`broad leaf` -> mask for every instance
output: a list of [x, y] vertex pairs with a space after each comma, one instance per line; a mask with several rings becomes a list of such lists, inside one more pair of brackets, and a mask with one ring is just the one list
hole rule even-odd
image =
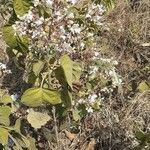
[[[24, 148], [26, 148], [30, 146], [30, 143], [28, 139], [24, 136], [20, 134], [15, 134], [15, 142], [16, 140], [15, 144], [17, 141], [17, 146], [19, 150], [20, 148], [20, 146]], [[22, 150], [22, 149], [21, 148], [21, 150]]]
[[73, 109], [72, 112], [73, 119], [76, 121], [80, 120], [81, 118], [79, 114], [80, 113], [79, 110], [75, 109]]
[[26, 91], [25, 92], [22, 97], [21, 99], [22, 103], [23, 103], [28, 106], [33, 107], [37, 107], [42, 105], [42, 103], [46, 102], [51, 104], [54, 105], [60, 103], [61, 103], [60, 95], [59, 92], [55, 91], [48, 90], [41, 88], [31, 88]]
[[8, 106], [1, 106], [0, 109], [0, 124], [2, 124], [8, 126], [10, 123], [9, 116], [11, 112], [11, 108]]
[[44, 62], [39, 60], [39, 61], [33, 64], [33, 71], [36, 76], [38, 76], [40, 72], [41, 72], [43, 68], [45, 63]]
[[144, 92], [145, 91], [150, 90], [150, 84], [144, 81], [140, 83], [138, 87], [138, 89], [140, 92]]
[[67, 108], [71, 108], [72, 106], [72, 96], [71, 91], [70, 93], [67, 89], [63, 89], [63, 91], [61, 93], [61, 98], [63, 102]]
[[36, 129], [40, 128], [46, 124], [51, 118], [47, 113], [37, 112], [32, 109], [30, 109], [29, 112], [28, 116], [27, 114], [27, 119], [29, 123], [30, 123], [32, 127]]
[[31, 0], [14, 0], [13, 3], [13, 5], [15, 12], [18, 16], [22, 16], [26, 14], [29, 10], [31, 5]]
[[60, 59], [60, 64], [62, 68], [67, 82], [70, 87], [72, 88], [72, 82], [73, 76], [72, 78], [73, 70], [73, 62], [68, 55], [63, 55]]
[[16, 34], [12, 26], [5, 26], [3, 29], [3, 33], [4, 39], [7, 45], [11, 47], [12, 48], [16, 48], [18, 46], [16, 36]]
[[23, 103], [28, 106], [32, 107], [36, 107], [41, 106], [43, 102], [43, 98], [42, 89], [40, 88], [31, 88], [27, 90], [26, 90], [23, 95], [21, 99], [22, 103]]
[[15, 123], [14, 129], [17, 133], [21, 134], [20, 128], [21, 126], [21, 120], [19, 119], [17, 119]]
[[9, 47], [13, 49], [17, 49], [19, 51], [23, 52], [27, 52], [28, 50], [28, 40], [27, 36], [19, 36], [13, 28], [12, 26], [5, 26], [3, 29], [3, 33], [4, 39], [6, 43]]
[[1, 97], [3, 98], [0, 99], [0, 103], [7, 104], [12, 103], [13, 102], [11, 97], [9, 95], [5, 95]]
[[49, 103], [53, 105], [55, 105], [61, 103], [61, 100], [60, 93], [56, 91], [54, 91], [43, 89], [43, 99], [44, 101]]
[[7, 104], [12, 103], [12, 99], [7, 93], [5, 90], [0, 89], [0, 103]]
[[73, 65], [73, 81], [78, 81], [80, 78], [82, 69], [81, 68], [80, 64], [76, 62], [74, 62]]
[[37, 150], [35, 143], [36, 142], [34, 138], [30, 137], [28, 137], [28, 139], [30, 143], [29, 150]]
[[7, 129], [3, 128], [0, 128], [0, 144], [2, 144], [6, 145], [8, 142], [8, 137], [9, 133]]

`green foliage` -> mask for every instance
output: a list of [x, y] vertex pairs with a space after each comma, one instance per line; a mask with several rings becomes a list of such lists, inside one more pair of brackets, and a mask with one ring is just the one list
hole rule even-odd
[[30, 123], [32, 127], [36, 129], [41, 128], [41, 126], [43, 126], [51, 119], [49, 115], [46, 113], [37, 112], [32, 109], [30, 109], [29, 112], [28, 116], [27, 114], [27, 119], [29, 123]]
[[36, 76], [38, 76], [43, 68], [45, 63], [44, 62], [39, 60], [38, 62], [34, 63], [33, 64], [33, 71]]
[[73, 63], [71, 59], [68, 57], [70, 56], [64, 55], [60, 58], [60, 64], [63, 70], [65, 77], [66, 80], [69, 86], [72, 88], [72, 82], [73, 68]]
[[10, 123], [9, 116], [11, 113], [11, 108], [8, 106], [1, 106], [0, 109], [0, 124], [4, 125], [9, 126]]
[[36, 107], [40, 106], [44, 103], [48, 103], [54, 105], [61, 103], [60, 95], [59, 92], [45, 89], [41, 88], [31, 88], [26, 91], [25, 92], [22, 97], [21, 100], [22, 98], [22, 103], [28, 106], [32, 107]]
[[[57, 46], [55, 47], [51, 41], [54, 37], [50, 37], [56, 28], [50, 26], [54, 23], [48, 21], [50, 21], [55, 8], [47, 6], [40, 1], [39, 5], [35, 7], [35, 2], [28, 0], [13, 0], [11, 3], [12, 10], [10, 14], [11, 15], [7, 23], [3, 29], [3, 36], [5, 41], [8, 46], [7, 52], [9, 57], [13, 57], [16, 63], [16, 67], [20, 69], [19, 59], [21, 55], [25, 59], [20, 63], [24, 63], [22, 69], [25, 73], [23, 78], [26, 83], [32, 85], [32, 87], [28, 89], [16, 100], [12, 99], [5, 91], [0, 91], [0, 143], [6, 146], [9, 144], [9, 139], [13, 140], [12, 149], [17, 150], [36, 150], [36, 139], [30, 137], [30, 133], [26, 133], [32, 126], [37, 132], [40, 128], [48, 142], [56, 142], [57, 136], [54, 132], [49, 130], [45, 125], [48, 123], [56, 124], [57, 122], [61, 122], [62, 117], [70, 116], [72, 122], [78, 122], [88, 113], [87, 108], [91, 108], [93, 110], [100, 110], [100, 104], [97, 99], [91, 103], [87, 101], [91, 90], [95, 91], [98, 78], [96, 72], [94, 79], [90, 80], [90, 76], [88, 74], [88, 56], [82, 59], [83, 61], [72, 57], [74, 49], [68, 50], [65, 52], [57, 51]], [[88, 50], [93, 49], [92, 45], [95, 45], [95, 41], [91, 40], [91, 38], [86, 35], [89, 32], [94, 37], [99, 29], [97, 24], [86, 16], [89, 4], [91, 5], [92, 1], [84, 1], [81, 5], [79, 4], [72, 6], [64, 0], [59, 3], [68, 9], [69, 11], [66, 15], [73, 14], [74, 18], [69, 20], [74, 22], [75, 27], [72, 27], [72, 34], [75, 36], [79, 34], [78, 27], [83, 26], [83, 32], [86, 31], [83, 37], [83, 45], [87, 46]], [[92, 3], [100, 4], [103, 3], [107, 9], [114, 9], [114, 2], [106, 0], [100, 1], [99, 0]], [[23, 27], [19, 30], [16, 26], [24, 21], [24, 17], [27, 25], [25, 34], [21, 32]], [[35, 32], [32, 33], [32, 28], [37, 29], [41, 24], [42, 29], [41, 33]], [[83, 98], [86, 99], [86, 103], [79, 104], [78, 100]], [[84, 54], [84, 49], [80, 48], [80, 44], [76, 41], [80, 52]], [[64, 19], [66, 24], [67, 20], [65, 15], [62, 19], [62, 25]], [[71, 29], [67, 28], [65, 32], [70, 32]], [[40, 33], [40, 41], [36, 36]], [[87, 14], [91, 17], [96, 14]], [[59, 44], [60, 40], [56, 41], [56, 45]], [[94, 9], [99, 9], [93, 4]], [[39, 21], [35, 18], [39, 16]], [[47, 21], [42, 24], [42, 20]], [[34, 45], [34, 48], [28, 47]], [[84, 83], [81, 82], [81, 76]], [[33, 13], [31, 9], [35, 9]], [[38, 47], [41, 43], [42, 47]], [[25, 114], [21, 112], [25, 110]], [[20, 112], [22, 116], [18, 116]], [[74, 45], [74, 42], [69, 44]], [[29, 11], [32, 14], [28, 14]], [[59, 16], [59, 12], [56, 16]], [[33, 24], [35, 20], [36, 24]], [[61, 24], [57, 25], [61, 27]], [[45, 34], [44, 38], [42, 34]], [[57, 37], [59, 35], [53, 35]], [[89, 89], [87, 85], [89, 85]]]
[[3, 36], [6, 43], [9, 47], [13, 49], [17, 49], [18, 51], [23, 52], [23, 53], [28, 51], [28, 38], [25, 36], [19, 36], [14, 30], [12, 26], [8, 25], [4, 27], [3, 30]]
[[31, 5], [31, 0], [14, 0], [13, 3], [13, 7], [15, 11], [16, 14], [21, 17], [22, 16], [28, 12]]
[[17, 41], [15, 33], [15, 31], [14, 31], [12, 26], [5, 26], [3, 29], [3, 33], [4, 39], [8, 46], [10, 46], [11, 48], [15, 48], [19, 45], [17, 45]]
[[140, 131], [136, 132], [136, 136], [135, 134], [136, 138], [140, 141], [140, 144], [135, 147], [134, 146], [134, 150], [137, 150], [146, 149], [146, 147], [149, 148], [150, 146], [150, 134], [142, 132], [143, 131]]
[[140, 92], [144, 92], [145, 91], [150, 90], [150, 84], [147, 82], [144, 81], [139, 84], [138, 89]]
[[6, 145], [8, 143], [8, 139], [9, 133], [7, 129], [0, 127], [0, 143]]

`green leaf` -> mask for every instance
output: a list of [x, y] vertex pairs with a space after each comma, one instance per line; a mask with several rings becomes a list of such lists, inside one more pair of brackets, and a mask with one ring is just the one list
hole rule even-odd
[[9, 133], [7, 129], [3, 128], [0, 128], [0, 143], [6, 145], [8, 142], [8, 137]]
[[23, 95], [21, 99], [22, 103], [23, 103], [28, 106], [32, 107], [36, 107], [41, 106], [43, 102], [43, 98], [42, 89], [40, 88], [31, 88], [27, 90], [26, 90]]
[[20, 128], [21, 126], [21, 120], [19, 119], [17, 119], [15, 123], [14, 129], [17, 133], [21, 134]]
[[40, 128], [46, 124], [51, 118], [47, 113], [37, 112], [32, 109], [30, 109], [29, 112], [28, 116], [27, 114], [27, 119], [29, 123], [30, 123], [32, 127], [36, 129]]
[[18, 46], [16, 36], [16, 34], [12, 26], [5, 26], [3, 29], [3, 36], [6, 43], [6, 44], [12, 48], [16, 48]]
[[8, 126], [10, 123], [9, 116], [11, 112], [11, 108], [8, 106], [1, 106], [0, 109], [0, 124], [2, 124]]
[[5, 95], [0, 99], [0, 103], [7, 104], [12, 103], [13, 102], [11, 97], [9, 95]]
[[107, 10], [108, 11], [112, 11], [110, 10], [114, 9], [115, 5], [115, 1], [117, 0], [102, 0], [103, 3]]
[[9, 47], [13, 49], [17, 49], [19, 51], [23, 52], [27, 52], [28, 50], [28, 41], [29, 43], [27, 36], [19, 36], [13, 28], [12, 26], [5, 26], [3, 29], [3, 36], [6, 43]]
[[145, 91], [150, 90], [150, 84], [145, 81], [144, 81], [139, 84], [138, 89], [140, 92], [144, 92]]
[[93, 109], [98, 110], [100, 109], [100, 103], [101, 102], [97, 101], [95, 102], [91, 105]]
[[36, 141], [34, 138], [30, 137], [28, 137], [28, 139], [30, 143], [29, 150], [37, 150], [35, 143]]
[[16, 140], [14, 141], [16, 145], [17, 142], [17, 145], [18, 149], [22, 150], [22, 148], [20, 147], [26, 148], [30, 146], [30, 142], [29, 141], [26, 137], [21, 134], [15, 134], [14, 136], [15, 138], [11, 140]]
[[28, 50], [29, 40], [27, 36], [21, 36], [17, 35], [16, 37], [18, 46], [18, 50], [21, 50], [21, 52], [27, 52]]
[[70, 87], [72, 88], [72, 82], [73, 76], [72, 78], [73, 72], [73, 62], [68, 55], [63, 55], [60, 59], [60, 64], [62, 68], [67, 82]]
[[55, 91], [48, 90], [41, 88], [31, 88], [26, 91], [25, 92], [23, 95], [21, 99], [22, 103], [23, 103], [28, 106], [33, 107], [37, 107], [42, 105], [42, 103], [47, 102], [53, 105], [60, 103], [61, 103], [60, 95], [59, 92]]
[[53, 105], [55, 105], [61, 103], [60, 93], [56, 91], [54, 91], [43, 89], [43, 99], [44, 101], [49, 103]]
[[31, 4], [31, 0], [14, 0], [13, 3], [13, 7], [15, 11], [16, 14], [20, 16], [22, 16], [28, 12], [30, 8]]
[[12, 103], [12, 99], [7, 93], [5, 90], [0, 89], [0, 103], [7, 104]]
[[61, 98], [63, 102], [67, 108], [71, 108], [72, 106], [72, 96], [71, 91], [70, 93], [67, 89], [63, 89], [61, 93]]
[[72, 112], [73, 118], [75, 121], [79, 121], [81, 118], [79, 114], [80, 113], [79, 110], [75, 109], [73, 109]]
[[80, 64], [76, 62], [74, 62], [73, 65], [73, 81], [78, 81], [80, 78], [82, 69]]
[[33, 71], [36, 76], [40, 75], [39, 74], [42, 70], [44, 66], [45, 62], [44, 62], [40, 60], [39, 61], [33, 64]]

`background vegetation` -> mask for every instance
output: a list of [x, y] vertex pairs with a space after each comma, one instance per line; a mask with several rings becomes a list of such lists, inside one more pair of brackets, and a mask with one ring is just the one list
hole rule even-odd
[[[8, 1], [2, 0], [0, 2], [1, 19], [0, 30], [1, 34], [0, 41], [0, 83], [1, 87], [0, 96], [0, 149], [29, 150], [43, 149], [44, 150], [65, 150], [69, 149], [76, 150], [128, 150], [132, 149], [143, 150], [150, 150], [150, 0], [120, 0], [72, 1], [54, 0], [54, 2], [50, 1], [42, 1], [11, 0]], [[32, 12], [28, 12], [30, 8]], [[65, 30], [64, 34], [62, 30]]]

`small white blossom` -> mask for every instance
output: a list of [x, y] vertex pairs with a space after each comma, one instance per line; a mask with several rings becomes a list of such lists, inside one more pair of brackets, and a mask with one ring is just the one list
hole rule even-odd
[[94, 34], [90, 32], [89, 32], [87, 36], [90, 37], [92, 37]]
[[89, 74], [94, 74], [98, 71], [99, 67], [95, 66], [90, 66], [90, 69]]
[[68, 16], [68, 18], [74, 18], [74, 14], [72, 13], [71, 12]]
[[91, 18], [91, 16], [88, 12], [88, 15], [87, 13], [85, 17], [87, 18]]
[[6, 64], [0, 63], [0, 69], [6, 69]]
[[89, 108], [86, 108], [87, 112], [89, 113], [93, 113], [93, 109], [91, 107], [87, 107]]
[[35, 24], [38, 26], [42, 25], [44, 21], [44, 19], [45, 18], [41, 17], [36, 21], [35, 20]]
[[72, 33], [78, 33], [78, 35], [81, 31], [81, 29], [78, 24], [74, 24], [70, 29]]
[[77, 3], [77, 0], [67, 0], [67, 2], [71, 2], [73, 4]]
[[52, 6], [53, 2], [53, 0], [46, 0], [46, 5], [48, 6]]
[[79, 98], [78, 103], [81, 104], [85, 103], [85, 100], [84, 99], [80, 99]]
[[35, 7], [39, 5], [39, 0], [34, 0], [33, 3]]
[[97, 97], [97, 95], [95, 94], [91, 94], [93, 95], [89, 95], [88, 99], [89, 103], [94, 103]]
[[18, 99], [18, 95], [16, 94], [12, 94], [14, 95], [11, 95], [12, 100], [15, 101]]

